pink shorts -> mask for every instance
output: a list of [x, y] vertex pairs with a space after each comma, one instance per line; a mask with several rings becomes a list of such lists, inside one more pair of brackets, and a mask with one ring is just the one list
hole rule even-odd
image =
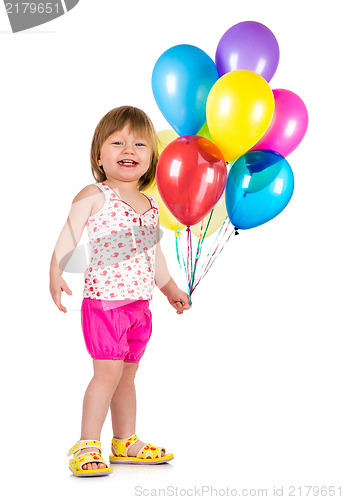
[[121, 306], [109, 307], [109, 301], [86, 298], [84, 296], [81, 308], [81, 323], [87, 350], [93, 359], [100, 359], [123, 360], [127, 362], [137, 363], [140, 360], [144, 353], [152, 331], [152, 316], [149, 307], [149, 300], [136, 300]]

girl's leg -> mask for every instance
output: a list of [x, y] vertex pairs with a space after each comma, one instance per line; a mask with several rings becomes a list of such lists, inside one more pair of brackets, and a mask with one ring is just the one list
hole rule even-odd
[[[84, 396], [81, 433], [81, 440], [85, 440], [89, 439], [100, 440], [101, 430], [103, 425], [115, 390], [118, 385], [123, 369], [123, 360], [99, 360], [93, 359], [94, 371], [94, 375], [88, 386]], [[84, 469], [102, 468], [104, 464], [90, 463], [83, 466]], [[90, 448], [84, 451], [90, 452], [99, 450]]]
[[120, 380], [110, 402], [110, 406], [114, 436], [120, 438], [125, 438], [135, 433], [136, 417], [136, 395], [134, 381], [139, 364], [137, 363], [127, 363], [125, 362]]
[[[125, 362], [120, 380], [111, 400], [110, 407], [112, 420], [113, 432], [114, 437], [120, 439], [124, 439], [134, 434], [136, 425], [136, 396], [134, 380], [139, 363], [127, 363]], [[128, 453], [129, 456], [135, 456], [145, 443], [138, 441], [132, 445]]]

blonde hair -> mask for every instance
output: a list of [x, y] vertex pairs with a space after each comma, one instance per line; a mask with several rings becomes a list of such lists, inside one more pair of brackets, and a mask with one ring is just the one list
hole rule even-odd
[[100, 157], [101, 147], [110, 135], [117, 131], [122, 129], [128, 124], [131, 132], [146, 136], [151, 148], [150, 166], [143, 176], [138, 181], [138, 189], [143, 190], [151, 184], [155, 178], [156, 168], [159, 156], [158, 154], [157, 137], [154, 127], [149, 117], [141, 109], [130, 106], [121, 106], [109, 111], [100, 121], [96, 127], [92, 141], [90, 154], [92, 175], [97, 182], [103, 182], [107, 179], [105, 173], [102, 167], [97, 164]]

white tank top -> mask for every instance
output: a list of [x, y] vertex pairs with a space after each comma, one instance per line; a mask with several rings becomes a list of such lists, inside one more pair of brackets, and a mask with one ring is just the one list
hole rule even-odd
[[84, 274], [84, 284], [83, 297], [102, 300], [151, 300], [154, 286], [155, 266], [155, 247], [158, 241], [158, 229], [159, 205], [153, 197], [144, 195], [150, 200], [151, 208], [139, 215], [131, 206], [122, 200], [114, 190], [104, 183], [95, 183], [97, 187], [104, 192], [106, 199], [102, 208], [96, 213], [89, 217], [86, 225], [91, 247], [91, 257], [89, 265]]

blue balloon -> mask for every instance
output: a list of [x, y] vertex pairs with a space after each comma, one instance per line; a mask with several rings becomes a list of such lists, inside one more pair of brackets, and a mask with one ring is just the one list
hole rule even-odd
[[218, 78], [218, 72], [214, 62], [205, 52], [195, 46], [183, 44], [172, 47], [161, 55], [154, 66], [152, 77], [152, 86], [154, 97], [161, 112], [172, 127], [180, 136], [189, 135], [196, 135], [206, 121], [206, 103], [209, 92]]
[[230, 221], [236, 227], [240, 229], [249, 229], [263, 224], [274, 218], [286, 207], [290, 200], [294, 189], [294, 176], [290, 166], [283, 156], [271, 150], [258, 150], [245, 153], [234, 163], [229, 172], [225, 189], [226, 206]]

